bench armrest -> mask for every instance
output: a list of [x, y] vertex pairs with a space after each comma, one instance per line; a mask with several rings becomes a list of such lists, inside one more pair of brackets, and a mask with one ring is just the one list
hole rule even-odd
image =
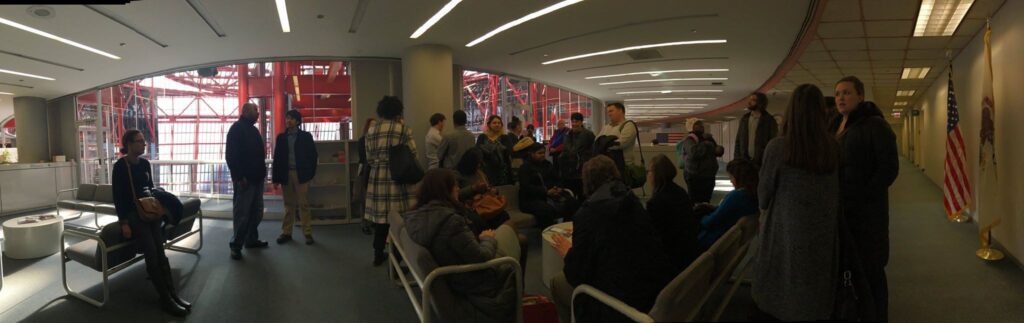
[[576, 322], [574, 311], [575, 306], [574, 305], [578, 295], [585, 294], [626, 316], [630, 319], [636, 322], [655, 322], [648, 314], [640, 312], [631, 306], [623, 302], [618, 299], [603, 292], [592, 286], [585, 284], [581, 284], [574, 289], [572, 296], [572, 303], [571, 307], [573, 310], [572, 321]]

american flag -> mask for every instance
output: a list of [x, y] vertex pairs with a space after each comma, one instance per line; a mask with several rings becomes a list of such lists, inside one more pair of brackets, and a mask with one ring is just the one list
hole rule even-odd
[[683, 140], [689, 133], [656, 133], [656, 139], [661, 143], [676, 143]]
[[944, 206], [949, 219], [959, 218], [965, 210], [970, 207], [972, 192], [965, 166], [966, 156], [964, 142], [959, 125], [959, 117], [953, 84], [952, 71], [952, 65], [950, 65], [948, 86], [947, 127], [947, 133], [945, 163], [945, 175], [943, 188], [944, 192]]

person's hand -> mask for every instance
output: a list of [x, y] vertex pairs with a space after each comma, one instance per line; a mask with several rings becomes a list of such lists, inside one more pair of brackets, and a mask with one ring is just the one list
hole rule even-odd
[[551, 236], [553, 241], [553, 247], [563, 259], [572, 246], [572, 242], [559, 234], [555, 234]]
[[130, 239], [132, 236], [132, 232], [130, 226], [126, 223], [122, 223], [121, 226], [122, 234], [125, 239]]
[[496, 236], [496, 232], [493, 230], [485, 230], [481, 232], [479, 236], [479, 239], [482, 240], [485, 238], [493, 238]]
[[547, 195], [551, 197], [557, 197], [559, 193], [559, 192], [558, 188], [552, 188], [547, 191]]

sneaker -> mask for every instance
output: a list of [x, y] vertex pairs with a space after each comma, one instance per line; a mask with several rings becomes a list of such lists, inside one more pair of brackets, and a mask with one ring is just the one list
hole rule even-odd
[[258, 248], [267, 248], [269, 245], [269, 243], [265, 241], [260, 240], [256, 240], [256, 241], [249, 243], [245, 244], [245, 248], [253, 249]]
[[230, 254], [231, 259], [235, 260], [239, 260], [242, 259], [242, 255], [241, 250], [233, 249], [231, 249]]
[[276, 239], [277, 244], [283, 244], [288, 242], [292, 240], [292, 239], [291, 235], [287, 235], [283, 234]]
[[312, 236], [313, 235], [305, 235], [305, 243], [306, 245], [310, 245], [314, 244], [314, 240]]
[[378, 253], [380, 254], [375, 254], [373, 262], [373, 267], [377, 267], [383, 264], [386, 259], [386, 256], [382, 253]]

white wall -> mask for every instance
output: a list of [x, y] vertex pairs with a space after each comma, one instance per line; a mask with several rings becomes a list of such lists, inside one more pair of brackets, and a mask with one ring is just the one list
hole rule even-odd
[[[1024, 170], [1019, 165], [1024, 159], [1024, 146], [1017, 141], [1024, 136], [1024, 127], [1019, 126], [1024, 119], [1024, 92], [1018, 88], [1024, 83], [1024, 63], [1021, 59], [1024, 48], [1024, 19], [1015, 18], [1024, 14], [1024, 1], [1007, 1], [1001, 9], [991, 20], [993, 31], [991, 42], [994, 75], [993, 84], [996, 105], [995, 122], [995, 143], [998, 180], [983, 184], [979, 182], [979, 160], [980, 105], [985, 63], [984, 54], [983, 34], [979, 33], [964, 50], [953, 60], [953, 78], [959, 108], [960, 124], [967, 149], [967, 170], [977, 198], [981, 194], [981, 209], [976, 218], [981, 225], [985, 225], [998, 218], [1002, 218], [1002, 224], [994, 229], [994, 238], [1004, 245], [1008, 251], [1020, 259], [1024, 250]], [[922, 112], [919, 124], [918, 162], [929, 178], [941, 187], [943, 177], [946, 131], [947, 71], [935, 71], [943, 74], [923, 95], [921, 106]]]

